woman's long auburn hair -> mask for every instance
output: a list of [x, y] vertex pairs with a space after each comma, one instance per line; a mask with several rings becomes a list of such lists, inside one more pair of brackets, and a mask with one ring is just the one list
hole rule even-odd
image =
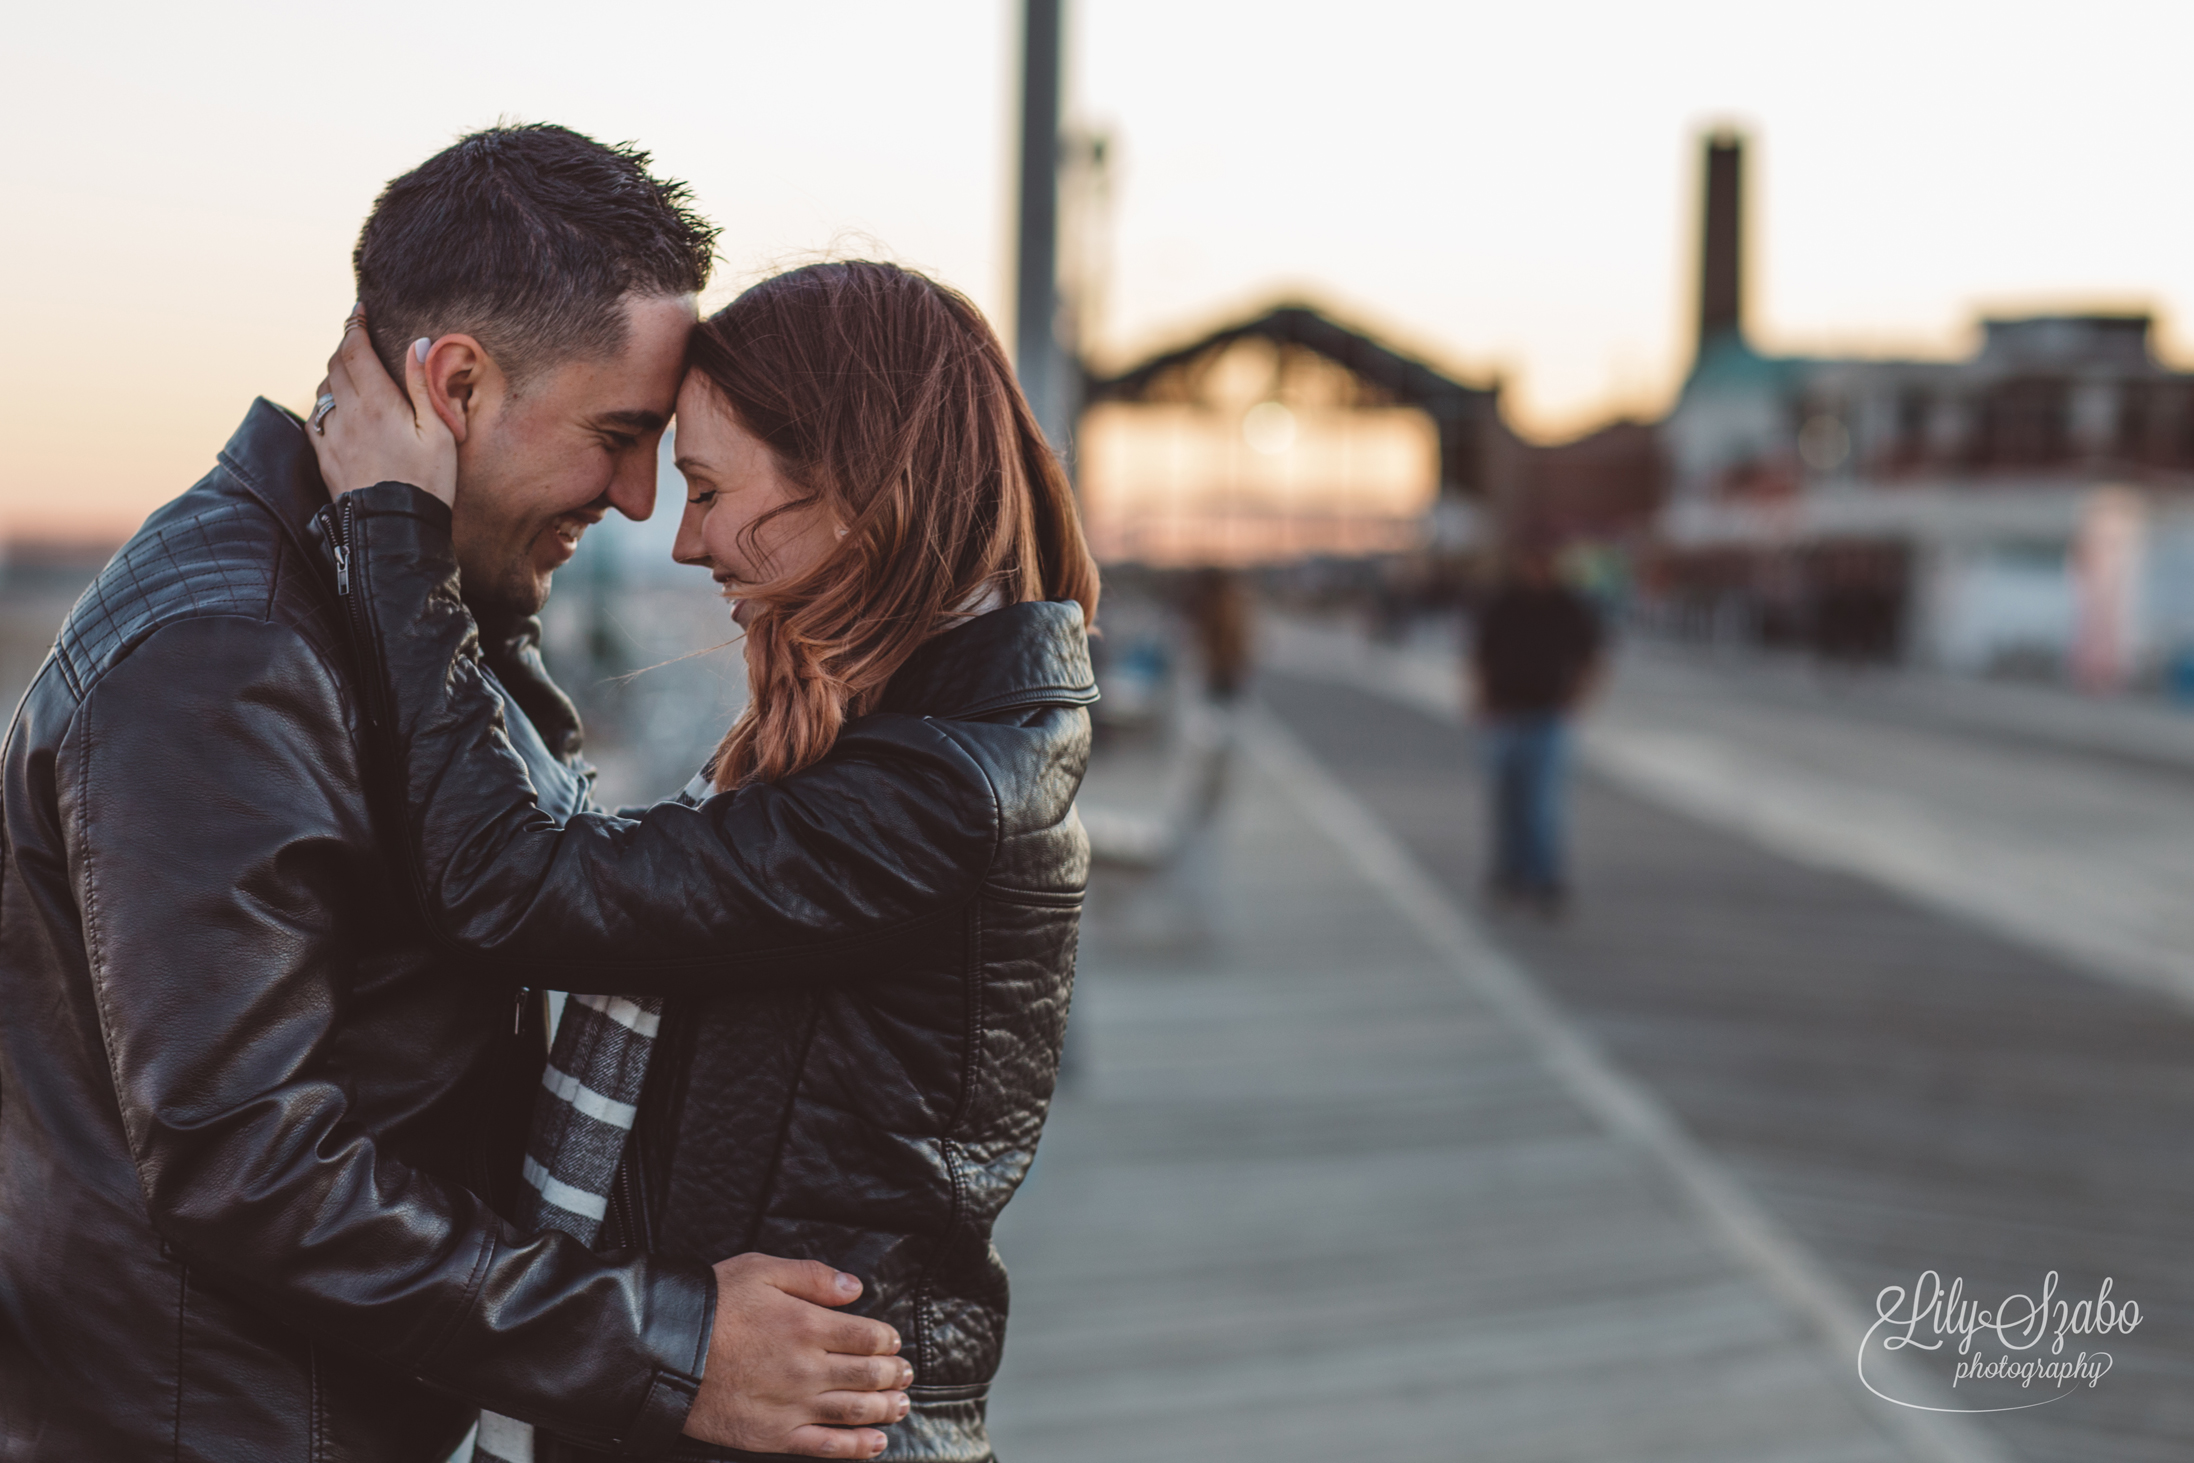
[[750, 703], [717, 748], [712, 779], [719, 790], [780, 779], [824, 757], [847, 721], [872, 709], [888, 681], [917, 648], [993, 594], [1004, 603], [1074, 600], [1092, 625], [1100, 588], [1068, 479], [1033, 417], [995, 333], [966, 297], [917, 273], [881, 262], [839, 262], [798, 268], [751, 287], [696, 330], [689, 362], [743, 426], [769, 447], [799, 496], [748, 528], [747, 550], [761, 561], [752, 534], [775, 515], [819, 506], [849, 532], [809, 569], [746, 590]]

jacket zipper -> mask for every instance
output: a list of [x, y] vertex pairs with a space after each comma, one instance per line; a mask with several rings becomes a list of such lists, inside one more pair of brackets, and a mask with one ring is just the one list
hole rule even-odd
[[353, 497], [347, 493], [334, 506], [331, 537], [337, 572], [337, 594], [343, 605], [363, 669], [362, 706], [369, 726], [377, 728], [384, 722], [381, 713], [381, 669], [377, 646], [363, 592], [353, 594], [352, 556], [355, 537], [356, 511]]
[[653, 1249], [653, 1243], [640, 1195], [640, 1183], [637, 1175], [640, 1134], [637, 1123], [628, 1135], [625, 1156], [617, 1171], [617, 1179], [621, 1194], [624, 1224], [629, 1233], [622, 1237], [630, 1248]]

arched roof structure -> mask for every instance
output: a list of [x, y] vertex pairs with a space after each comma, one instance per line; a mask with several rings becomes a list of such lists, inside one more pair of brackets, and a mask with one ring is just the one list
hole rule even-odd
[[1480, 498], [1492, 496], [1502, 448], [1510, 439], [1499, 417], [1497, 388], [1470, 386], [1307, 304], [1284, 304], [1150, 358], [1116, 375], [1088, 379], [1086, 401], [1145, 402], [1189, 397], [1198, 369], [1244, 339], [1261, 339], [1279, 347], [1306, 349], [1346, 369], [1368, 389], [1366, 394], [1381, 404], [1414, 406], [1433, 418], [1439, 439], [1441, 492]]

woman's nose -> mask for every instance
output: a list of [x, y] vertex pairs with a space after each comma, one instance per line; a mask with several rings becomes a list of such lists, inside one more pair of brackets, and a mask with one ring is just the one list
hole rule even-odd
[[690, 503], [682, 515], [671, 553], [675, 562], [688, 565], [704, 565], [710, 562], [700, 531], [700, 515]]

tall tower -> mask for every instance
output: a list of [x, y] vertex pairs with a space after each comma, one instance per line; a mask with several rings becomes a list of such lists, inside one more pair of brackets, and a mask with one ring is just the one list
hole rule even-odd
[[1742, 225], [1742, 173], [1743, 139], [1734, 131], [1718, 131], [1706, 139], [1697, 348], [1702, 355], [1709, 345], [1726, 335], [1742, 339], [1743, 230]]

